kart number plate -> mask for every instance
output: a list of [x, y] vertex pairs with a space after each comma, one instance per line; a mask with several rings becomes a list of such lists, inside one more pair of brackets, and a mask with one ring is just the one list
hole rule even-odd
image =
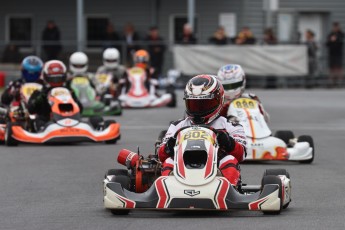
[[38, 84], [34, 83], [35, 84], [24, 84], [21, 88], [21, 92], [24, 96], [24, 97], [28, 98], [32, 95], [34, 91], [39, 90], [41, 90], [42, 86]]
[[68, 89], [64, 88], [55, 88], [51, 91], [51, 95], [55, 97], [62, 96], [70, 96], [70, 93]]
[[87, 78], [83, 77], [77, 77], [72, 80], [72, 84], [79, 85], [87, 85], [89, 84], [89, 80]]
[[129, 72], [130, 75], [140, 75], [144, 74], [144, 70], [140, 68], [132, 68]]
[[97, 81], [98, 82], [103, 84], [109, 81], [107, 80], [112, 77], [111, 76], [110, 74], [97, 74], [95, 77]]
[[240, 98], [238, 99], [237, 99], [232, 102], [235, 108], [242, 109], [253, 109], [257, 108], [257, 101], [256, 101], [252, 99], [244, 98]]
[[182, 136], [181, 141], [181, 142], [187, 140], [207, 140], [212, 143], [214, 144], [215, 141], [214, 140], [211, 136], [210, 134], [203, 130], [191, 130], [193, 131], [189, 131]]

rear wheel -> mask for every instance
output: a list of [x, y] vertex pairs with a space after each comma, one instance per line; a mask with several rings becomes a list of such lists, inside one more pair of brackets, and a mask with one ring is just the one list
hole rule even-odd
[[298, 138], [298, 142], [308, 142], [310, 146], [313, 150], [312, 151], [312, 158], [307, 160], [304, 160], [300, 161], [300, 163], [309, 164], [313, 162], [315, 153], [315, 149], [313, 139], [311, 136], [307, 135], [303, 135], [299, 137]]
[[99, 129], [101, 124], [105, 121], [103, 119], [101, 116], [91, 116], [89, 119], [90, 124], [91, 124], [94, 129]]
[[283, 175], [290, 179], [290, 176], [287, 170], [285, 169], [266, 169], [263, 176], [273, 175], [276, 176]]
[[[111, 124], [115, 124], [117, 122], [114, 120], [106, 120], [104, 123], [104, 129], [109, 127]], [[110, 140], [105, 141], [106, 144], [115, 144], [119, 138], [118, 137]]]
[[167, 132], [167, 130], [162, 130], [159, 134], [157, 140], [157, 142], [162, 143], [163, 139], [165, 136]]
[[124, 169], [110, 169], [106, 172], [105, 176], [109, 176], [112, 175], [117, 176], [121, 175], [124, 176], [128, 176], [128, 170]]
[[282, 187], [283, 187], [281, 179], [277, 176], [273, 175], [266, 175], [268, 176], [264, 176], [262, 180], [262, 189], [263, 189], [265, 185], [271, 184], [275, 184], [279, 185], [279, 193], [278, 197], [280, 198], [280, 207], [278, 211], [263, 211], [264, 215], [265, 214], [275, 215], [280, 214], [280, 213], [283, 207], [282, 192]]
[[294, 135], [292, 131], [288, 130], [278, 130], [280, 131], [276, 131], [275, 136], [276, 137], [282, 140], [288, 145], [289, 145], [290, 138], [291, 139], [295, 138], [294, 137]]
[[[110, 169], [113, 171], [110, 172], [114, 173], [118, 173], [118, 175], [116, 175], [112, 178], [111, 182], [115, 182], [120, 183], [123, 189], [125, 189], [129, 190], [130, 188], [130, 178], [128, 175], [128, 171], [126, 170], [118, 170], [114, 169], [115, 170]], [[130, 210], [128, 209], [111, 209], [111, 213], [114, 215], [125, 215], [129, 214]], [[120, 175], [125, 173], [125, 171], [126, 171], [127, 175]], [[110, 170], [107, 172], [109, 173]]]
[[13, 126], [11, 122], [8, 122], [6, 127], [5, 134], [5, 144], [8, 146], [16, 146], [18, 145], [18, 141], [12, 137], [13, 133], [12, 130], [12, 126]]

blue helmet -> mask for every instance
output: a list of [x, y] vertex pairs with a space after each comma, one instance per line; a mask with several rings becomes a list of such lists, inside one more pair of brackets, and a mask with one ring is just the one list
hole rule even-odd
[[27, 82], [34, 82], [38, 80], [41, 74], [42, 69], [43, 67], [43, 63], [41, 59], [39, 57], [35, 56], [29, 56], [25, 58], [24, 58], [21, 65], [22, 71], [22, 78]]

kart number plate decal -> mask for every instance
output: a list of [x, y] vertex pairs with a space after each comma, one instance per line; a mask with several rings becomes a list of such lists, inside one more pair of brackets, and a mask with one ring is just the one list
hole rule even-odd
[[140, 68], [132, 68], [129, 72], [130, 75], [140, 75], [144, 74], [144, 70]]
[[79, 85], [87, 85], [89, 84], [89, 80], [87, 78], [83, 77], [77, 77], [72, 80], [72, 84]]
[[21, 87], [21, 91], [23, 95], [27, 98], [29, 98], [32, 94], [33, 92], [37, 90], [41, 90], [42, 86], [38, 84], [25, 84]]
[[237, 99], [232, 102], [235, 108], [242, 109], [253, 109], [257, 108], [257, 101], [256, 101], [252, 99], [244, 98], [240, 98], [238, 99]]
[[210, 134], [203, 130], [193, 130], [189, 131], [183, 135], [180, 142], [182, 142], [186, 140], [198, 140], [202, 139], [203, 140], [207, 140], [213, 144], [215, 143], [215, 141], [211, 136]]
[[51, 95], [55, 97], [62, 96], [69, 96], [70, 94], [69, 90], [65, 88], [55, 88], [51, 91]]
[[97, 81], [97, 82], [105, 84], [103, 83], [106, 83], [111, 76], [110, 74], [97, 74], [95, 77]]

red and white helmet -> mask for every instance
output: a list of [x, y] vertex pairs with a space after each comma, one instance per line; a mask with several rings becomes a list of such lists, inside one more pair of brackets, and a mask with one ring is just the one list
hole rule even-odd
[[240, 65], [234, 64], [227, 64], [229, 65], [222, 66], [219, 70], [217, 76], [218, 80], [220, 81], [223, 86], [225, 91], [224, 96], [225, 94], [225, 99], [230, 100], [232, 100], [241, 96], [245, 89], [246, 81], [245, 75], [244, 71]]
[[217, 79], [214, 75], [206, 75], [198, 75], [189, 80], [186, 86], [184, 94], [184, 98], [186, 107], [186, 112], [188, 116], [194, 124], [209, 124], [218, 117], [223, 105], [224, 99], [224, 90], [222, 85]]
[[43, 73], [43, 77], [46, 82], [47, 83], [52, 87], [62, 87], [65, 82], [67, 77], [66, 73], [67, 73], [66, 65], [65, 67], [64, 63], [58, 60], [52, 60], [50, 61], [49, 61], [44, 64]]

